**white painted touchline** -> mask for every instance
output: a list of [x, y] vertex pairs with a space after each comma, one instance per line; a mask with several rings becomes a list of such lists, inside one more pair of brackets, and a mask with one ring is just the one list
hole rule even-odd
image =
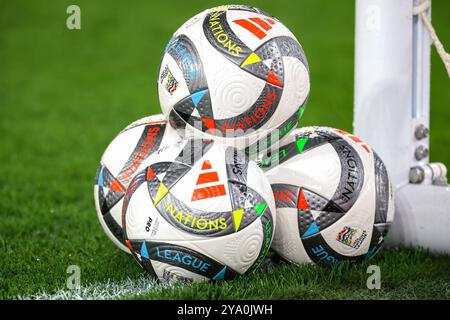
[[86, 286], [82, 286], [79, 290], [66, 288], [60, 289], [53, 293], [47, 293], [42, 291], [32, 295], [26, 296], [19, 296], [15, 299], [24, 300], [103, 300], [119, 298], [123, 296], [132, 295], [139, 295], [151, 292], [159, 292], [163, 289], [168, 288], [172, 288], [180, 285], [168, 284], [161, 284], [156, 280], [148, 276], [143, 275], [135, 279], [128, 278], [118, 282], [109, 281], [105, 283], [91, 284]]

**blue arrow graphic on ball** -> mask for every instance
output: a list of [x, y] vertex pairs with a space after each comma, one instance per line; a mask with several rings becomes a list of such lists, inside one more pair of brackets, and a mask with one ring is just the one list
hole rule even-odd
[[191, 95], [191, 98], [195, 106], [196, 107], [202, 98], [206, 93], [208, 90], [209, 89], [204, 89], [206, 90], [199, 91]]
[[314, 221], [311, 225], [303, 235], [302, 238], [308, 237], [315, 234], [319, 232], [319, 230], [315, 222]]
[[143, 257], [147, 259], [149, 259], [149, 257], [145, 242], [145, 240], [142, 244], [140, 252], [142, 258]]
[[213, 280], [218, 281], [223, 279], [224, 278], [227, 267], [228, 266], [224, 266], [213, 278]]

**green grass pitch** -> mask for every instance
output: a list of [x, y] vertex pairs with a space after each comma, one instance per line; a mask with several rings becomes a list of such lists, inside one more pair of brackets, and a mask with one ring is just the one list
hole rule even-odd
[[[8, 299], [45, 292], [51, 294], [66, 286], [68, 265], [80, 265], [82, 286], [142, 278], [142, 271], [132, 259], [117, 249], [103, 232], [97, 219], [93, 203], [93, 178], [102, 152], [117, 132], [134, 120], [149, 114], [159, 113], [156, 83], [157, 71], [163, 49], [176, 28], [199, 11], [222, 3], [215, 1], [155, 1], [123, 2], [68, 0], [46, 2], [21, 0], [0, 2], [0, 299]], [[368, 263], [357, 267], [322, 268], [311, 266], [298, 267], [283, 265], [233, 281], [214, 284], [208, 283], [160, 289], [137, 295], [129, 291], [120, 298], [180, 298], [285, 299], [376, 298], [385, 299], [408, 298], [450, 298], [450, 257], [432, 255], [424, 251], [407, 249], [397, 250], [384, 250]], [[354, 1], [279, 0], [275, 1], [247, 1], [279, 18], [297, 35], [308, 57], [311, 71], [311, 96], [301, 125], [325, 125], [352, 131]], [[448, 122], [450, 118], [450, 82], [436, 53], [432, 48], [432, 78], [431, 159], [450, 164]], [[450, 49], [450, 1], [433, 0], [433, 23], [445, 46]], [[68, 30], [65, 25], [67, 5], [74, 3], [81, 7], [81, 30]], [[380, 265], [381, 271], [381, 290], [368, 290], [366, 286], [368, 264]]]

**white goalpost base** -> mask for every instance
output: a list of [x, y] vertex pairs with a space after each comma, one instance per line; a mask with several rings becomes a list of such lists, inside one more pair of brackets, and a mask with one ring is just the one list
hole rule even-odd
[[[404, 246], [423, 247], [434, 252], [450, 254], [450, 188], [447, 184], [447, 171], [444, 165], [439, 163], [429, 163], [430, 67], [430, 38], [428, 32], [419, 16], [413, 14], [413, 7], [420, 1], [408, 0], [356, 0], [354, 123], [354, 133], [371, 145], [385, 162], [396, 193], [396, 212], [394, 222], [389, 234], [387, 244], [391, 246]], [[431, 6], [426, 13], [431, 17]]]

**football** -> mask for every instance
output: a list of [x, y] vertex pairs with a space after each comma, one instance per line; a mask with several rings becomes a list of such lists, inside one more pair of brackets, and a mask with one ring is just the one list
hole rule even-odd
[[135, 176], [128, 187], [123, 206], [123, 221], [125, 241], [140, 265], [151, 274], [156, 276], [163, 282], [179, 281], [188, 283], [197, 281], [231, 279], [238, 275], [250, 273], [261, 264], [270, 246], [275, 225], [276, 214], [274, 201], [270, 185], [262, 170], [252, 161], [248, 161], [246, 157], [233, 148], [210, 140], [187, 140], [167, 148], [151, 157], [147, 167]]
[[393, 190], [389, 180], [387, 171], [382, 161], [372, 149], [357, 137], [342, 130], [322, 127], [308, 127], [295, 130], [276, 152], [259, 160], [259, 165], [264, 169], [272, 187], [277, 209], [277, 223], [272, 247], [282, 258], [295, 263], [309, 263], [340, 264], [346, 262], [353, 264], [370, 258], [380, 249], [393, 220], [394, 212]]
[[186, 136], [211, 138], [239, 149], [252, 150], [264, 149], [275, 141], [281, 140], [296, 127], [305, 107], [310, 87], [308, 62], [301, 46], [294, 35], [280, 21], [257, 8], [238, 5], [228, 5], [205, 10], [189, 20], [176, 31], [166, 47], [159, 69], [158, 90], [161, 108], [173, 127], [184, 129]]
[[131, 180], [139, 170], [143, 169], [143, 164], [158, 148], [162, 148], [181, 140], [181, 138], [165, 119], [162, 114], [145, 117], [138, 120], [129, 125], [119, 133], [109, 145], [103, 154], [95, 177], [94, 186], [94, 196], [95, 206], [100, 223], [108, 237], [120, 248], [129, 253], [129, 249], [124, 245], [122, 227], [122, 205], [125, 192]]

